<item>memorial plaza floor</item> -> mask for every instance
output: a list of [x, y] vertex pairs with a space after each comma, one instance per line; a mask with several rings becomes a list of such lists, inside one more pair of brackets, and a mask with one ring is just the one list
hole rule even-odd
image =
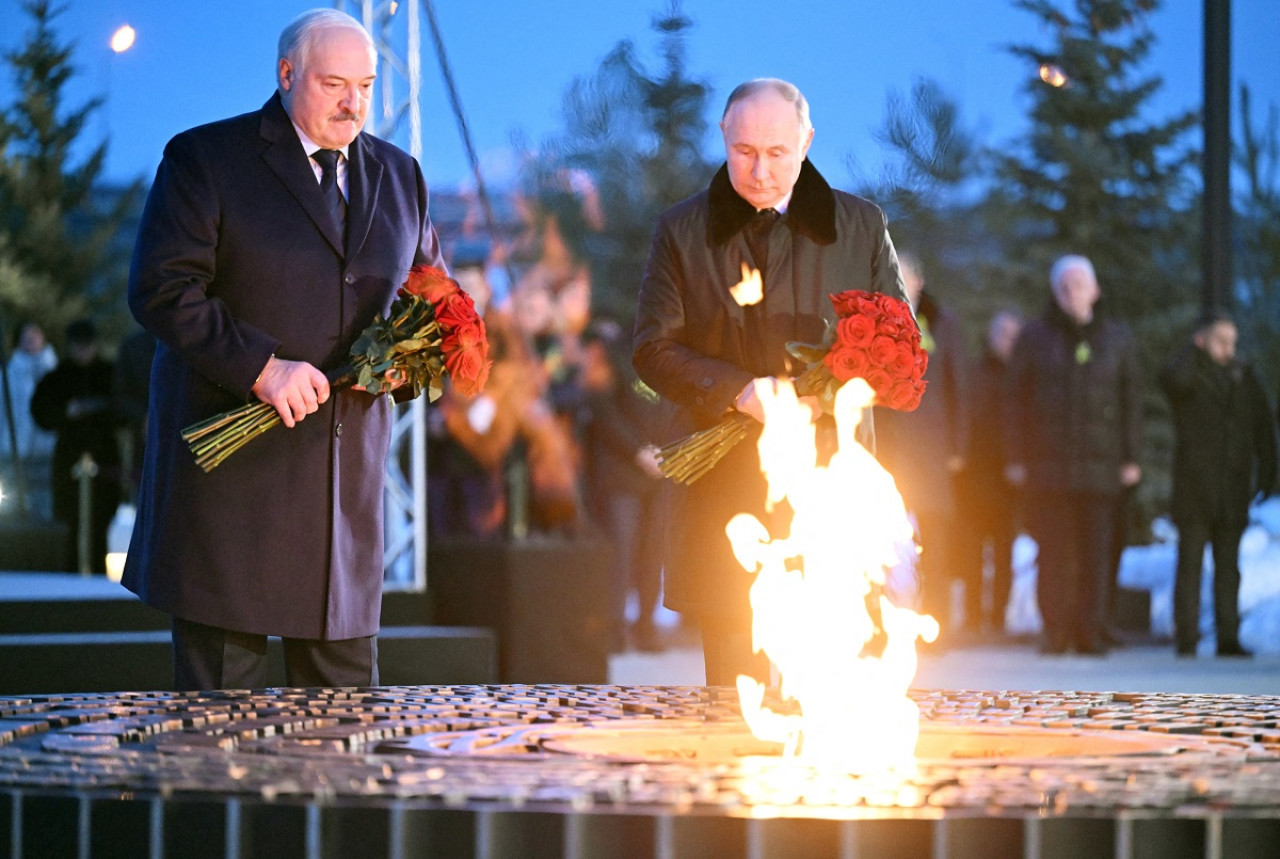
[[[1280, 695], [1280, 656], [1269, 654], [1249, 659], [1221, 659], [1206, 655], [1193, 659], [1176, 658], [1172, 644], [1144, 642], [1117, 647], [1104, 657], [1040, 654], [1036, 642], [1016, 641], [997, 645], [956, 646], [937, 654], [922, 654], [913, 686], [920, 689], [1058, 690]], [[610, 680], [617, 684], [703, 684], [702, 654], [695, 637], [678, 630], [668, 632], [670, 647], [658, 653], [631, 651], [610, 657]]]

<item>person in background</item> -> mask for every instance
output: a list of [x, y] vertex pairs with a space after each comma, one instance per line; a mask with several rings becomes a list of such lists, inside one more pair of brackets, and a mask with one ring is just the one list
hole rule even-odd
[[[105, 574], [106, 531], [121, 499], [119, 449], [115, 432], [119, 424], [112, 398], [114, 365], [101, 356], [97, 328], [90, 319], [78, 319], [67, 326], [65, 360], [40, 380], [31, 398], [30, 413], [39, 427], [57, 433], [51, 466], [54, 517], [68, 526], [71, 538], [66, 558], [67, 568]], [[89, 493], [89, 519], [82, 518], [82, 494], [86, 480]], [[81, 528], [87, 528], [87, 545], [82, 545]]]
[[[968, 372], [963, 331], [957, 317], [928, 291], [920, 259], [908, 251], [899, 251], [898, 256], [905, 292], [914, 309], [921, 334], [921, 343], [929, 358], [924, 380], [929, 385], [917, 411], [903, 412], [881, 407], [875, 409], [877, 456], [895, 480], [906, 507], [915, 520], [921, 579], [922, 610], [940, 622], [939, 647], [958, 638], [951, 611], [951, 584], [958, 574], [952, 544], [955, 514], [953, 482], [964, 465], [968, 424]], [[977, 617], [968, 615], [965, 623], [973, 624]]]
[[[764, 413], [754, 388], [798, 373], [785, 347], [789, 341], [820, 342], [826, 324], [836, 321], [829, 294], [849, 289], [882, 292], [905, 301], [897, 257], [882, 210], [870, 201], [833, 189], [806, 158], [814, 134], [807, 101], [793, 84], [769, 77], [745, 82], [729, 94], [720, 125], [727, 158], [706, 189], [660, 215], [639, 293], [632, 362], [640, 378], [671, 405], [673, 416], [661, 440], [667, 441], [713, 425], [732, 409], [761, 421]], [[752, 579], [736, 561], [724, 528], [735, 513], [750, 512], [767, 525], [772, 520], [764, 511], [765, 488], [755, 449], [759, 425], [706, 474], [690, 486], [666, 482], [664, 604], [695, 619], [702, 632], [706, 683], [733, 686], [739, 673], [769, 682], [768, 659], [752, 650], [749, 591]], [[762, 273], [763, 299], [744, 308], [729, 298], [729, 290], [743, 278], [743, 265]]]
[[[953, 558], [965, 586], [965, 616], [968, 629], [982, 638], [999, 637], [1004, 628], [1005, 613], [1012, 582], [1012, 552], [1017, 530], [1015, 495], [1004, 474], [1005, 458], [1002, 419], [1008, 365], [1024, 322], [1019, 314], [1003, 309], [992, 316], [986, 332], [983, 352], [971, 375], [968, 415], [969, 425], [964, 464], [956, 480], [957, 514]], [[984, 599], [984, 555], [990, 549], [992, 576], [989, 600]]]
[[[656, 396], [638, 381], [616, 354], [623, 334], [616, 321], [597, 318], [584, 334], [579, 382], [582, 393], [578, 422], [584, 465], [584, 495], [593, 520], [609, 538], [612, 550], [611, 571], [612, 587], [611, 640], [615, 653], [629, 644], [645, 652], [661, 649], [654, 620], [661, 590], [662, 539], [660, 509], [662, 483], [654, 440], [659, 407]], [[626, 622], [626, 606], [632, 592], [638, 600], [638, 614], [634, 625]]]
[[9, 400], [9, 409], [0, 399], [0, 461], [13, 465], [15, 478], [20, 458], [29, 511], [45, 517], [52, 515], [51, 503], [46, 477], [57, 434], [40, 428], [32, 418], [30, 410], [31, 398], [39, 381], [57, 366], [58, 360], [54, 349], [47, 341], [43, 328], [33, 320], [25, 320], [15, 326], [13, 349], [4, 368]]
[[1160, 374], [1160, 384], [1172, 407], [1175, 432], [1172, 516], [1179, 533], [1174, 598], [1175, 645], [1178, 656], [1194, 656], [1200, 637], [1200, 602], [1202, 567], [1206, 544], [1212, 547], [1213, 595], [1217, 655], [1225, 657], [1252, 656], [1239, 642], [1239, 544], [1248, 521], [1248, 509], [1253, 499], [1268, 496], [1274, 489], [1277, 470], [1277, 446], [1271, 409], [1254, 368], [1236, 356], [1237, 328], [1229, 313], [1214, 309], [1203, 315], [1189, 341], [1173, 355]]
[[[324, 373], [346, 362], [352, 343], [377, 315], [384, 314], [415, 263], [444, 268], [420, 165], [408, 154], [363, 130], [377, 72], [374, 40], [355, 18], [333, 9], [314, 9], [296, 17], [280, 34], [275, 64], [276, 91], [259, 110], [182, 132], [168, 143], [142, 216], [130, 274], [129, 303], [135, 318], [157, 338], [142, 479], [123, 583], [146, 603], [172, 616], [176, 689], [259, 688], [267, 684], [267, 636], [284, 639], [285, 683], [291, 686], [365, 686], [378, 684], [377, 646], [383, 579], [383, 492], [392, 421], [392, 399], [356, 389], [332, 390]], [[274, 406], [285, 428], [264, 435], [209, 474], [201, 471], [180, 435], [183, 427], [254, 399]]]
[[1140, 375], [1136, 346], [1128, 326], [1097, 311], [1102, 292], [1090, 259], [1068, 254], [1055, 261], [1049, 276], [1052, 298], [1042, 316], [1029, 322], [1018, 339], [1010, 364], [1005, 410], [1006, 479], [1024, 492], [1029, 529], [1038, 546], [1037, 602], [1044, 622], [1044, 653], [1060, 654], [1072, 649], [1087, 656], [1107, 653], [1106, 620], [1114, 522], [1121, 490], [1138, 483], [1142, 475], [1137, 460], [1141, 437]]

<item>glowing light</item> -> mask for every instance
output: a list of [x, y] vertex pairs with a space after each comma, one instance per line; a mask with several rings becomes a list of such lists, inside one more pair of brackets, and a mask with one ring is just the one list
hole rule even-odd
[[861, 412], [874, 399], [870, 387], [857, 378], [838, 391], [835, 408], [839, 446], [826, 467], [817, 465], [816, 430], [808, 407], [799, 402], [791, 383], [756, 384], [766, 419], [759, 443], [761, 467], [768, 484], [767, 508], [786, 500], [795, 512], [786, 538], [773, 537], [756, 517], [741, 513], [725, 528], [743, 570], [758, 572], [750, 594], [753, 616], [753, 647], [768, 656], [781, 674], [781, 698], [798, 702], [800, 713], [778, 713], [763, 706], [765, 686], [744, 674], [737, 679], [744, 720], [757, 738], [783, 744], [785, 755], [817, 769], [872, 773], [912, 768], [919, 734], [919, 709], [906, 694], [916, 670], [915, 638], [932, 641], [939, 629], [935, 620], [894, 604], [889, 595], [898, 584], [885, 574], [914, 552], [912, 529], [893, 479], [855, 438]]
[[136, 31], [130, 26], [126, 24], [118, 28], [113, 34], [110, 40], [110, 49], [116, 53], [122, 53], [130, 49], [134, 44], [136, 37]]
[[1059, 66], [1049, 63], [1042, 63], [1039, 68], [1039, 77], [1045, 83], [1056, 88], [1061, 88], [1065, 86], [1069, 83], [1069, 79], [1065, 73]]
[[759, 303], [763, 297], [763, 290], [762, 279], [759, 271], [750, 267], [745, 263], [741, 263], [741, 269], [742, 279], [736, 284], [730, 287], [731, 295], [739, 306], [750, 306]]
[[122, 579], [126, 556], [126, 552], [108, 552], [105, 557], [105, 564], [106, 576], [109, 581], [119, 583]]

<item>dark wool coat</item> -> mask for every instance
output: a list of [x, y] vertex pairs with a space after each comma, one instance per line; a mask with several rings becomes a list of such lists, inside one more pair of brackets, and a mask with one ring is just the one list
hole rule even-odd
[[[960, 502], [987, 506], [1007, 503], [1012, 491], [1003, 474], [1006, 463], [1003, 416], [1005, 404], [1007, 364], [988, 349], [984, 349], [983, 355], [971, 374], [968, 398], [969, 429], [965, 457], [965, 465], [958, 482]], [[975, 516], [978, 511], [963, 511]]]
[[349, 148], [346, 244], [327, 221], [320, 188], [303, 148], [277, 94], [261, 110], [184, 132], [169, 142], [144, 211], [130, 275], [129, 301], [136, 318], [159, 339], [151, 377], [150, 415], [137, 520], [123, 582], [149, 604], [187, 620], [247, 632], [321, 640], [370, 636], [378, 631], [383, 559], [383, 472], [392, 416], [389, 398], [341, 390], [291, 430], [280, 426], [259, 437], [207, 475], [199, 470], [179, 433], [184, 426], [249, 401], [252, 386], [271, 354], [329, 369], [342, 363], [352, 342], [377, 313], [384, 313], [413, 263], [442, 264], [420, 168], [410, 155], [364, 133]]
[[953, 473], [946, 468], [949, 457], [964, 457], [968, 427], [968, 366], [965, 356], [964, 334], [958, 318], [924, 292], [915, 311], [923, 332], [928, 332], [924, 344], [930, 357], [924, 378], [927, 382], [927, 394], [914, 412], [901, 412], [881, 407], [875, 409], [877, 456], [894, 478], [908, 508], [918, 513], [928, 512], [949, 515], [953, 512]]
[[1237, 361], [1223, 367], [1212, 361], [1204, 351], [1189, 344], [1177, 353], [1163, 369], [1159, 381], [1172, 407], [1175, 430], [1172, 515], [1177, 525], [1219, 523], [1243, 528], [1247, 524], [1249, 503], [1256, 492], [1272, 492], [1276, 478], [1277, 448], [1270, 407], [1260, 381], [1252, 367]]
[[[867, 200], [832, 189], [806, 160], [786, 213], [770, 230], [763, 301], [755, 310], [760, 337], [747, 337], [747, 315], [728, 292], [741, 278], [741, 263], [753, 264], [743, 230], [755, 210], [733, 190], [725, 166], [715, 175], [708, 190], [679, 203], [660, 216], [639, 295], [633, 363], [642, 380], [675, 406], [666, 442], [719, 421], [743, 387], [756, 376], [788, 376], [800, 372], [784, 350], [787, 341], [820, 342], [826, 321], [836, 319], [828, 294], [853, 288], [888, 293], [905, 301], [897, 259], [882, 211]], [[748, 609], [747, 594], [752, 578], [735, 561], [723, 528], [734, 514], [747, 511], [765, 520], [761, 508], [765, 491], [755, 448], [758, 429], [737, 445], [711, 472], [688, 487], [669, 483], [664, 571], [666, 604], [673, 610], [740, 617]]]
[[1079, 327], [1052, 302], [1043, 316], [1026, 324], [1018, 340], [1010, 364], [1006, 399], [1006, 450], [1009, 463], [1021, 463], [1027, 467], [1027, 489], [1034, 492], [1061, 492], [1120, 493], [1120, 465], [1137, 461], [1141, 438], [1140, 372], [1135, 344], [1129, 328], [1121, 322], [1097, 315], [1087, 324]]

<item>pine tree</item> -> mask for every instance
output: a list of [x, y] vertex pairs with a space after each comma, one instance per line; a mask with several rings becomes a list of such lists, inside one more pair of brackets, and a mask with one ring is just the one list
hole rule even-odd
[[1095, 262], [1110, 311], [1135, 323], [1162, 308], [1194, 300], [1199, 267], [1192, 179], [1195, 157], [1185, 140], [1198, 117], [1190, 112], [1161, 121], [1144, 120], [1140, 112], [1163, 83], [1158, 76], [1144, 74], [1141, 67], [1155, 41], [1147, 23], [1159, 0], [1074, 0], [1071, 14], [1062, 12], [1052, 0], [1016, 0], [1014, 5], [1037, 16], [1054, 35], [1051, 46], [1014, 45], [1010, 52], [1030, 62], [1027, 91], [1031, 101], [1032, 131], [1015, 151], [997, 160], [1007, 205], [1020, 209], [1026, 232], [1012, 248], [1040, 279], [1033, 287], [1044, 293], [1044, 274], [1058, 255], [1070, 252], [1086, 254]]
[[[53, 25], [63, 10], [48, 0], [27, 0], [21, 5], [33, 26], [24, 44], [3, 58], [16, 83], [17, 97], [0, 114], [0, 250], [9, 265], [0, 267], [0, 306], [9, 316], [30, 315], [40, 319], [55, 335], [66, 321], [90, 311], [100, 316], [121, 316], [128, 257], [118, 242], [119, 229], [137, 205], [141, 190], [136, 184], [120, 193], [104, 195], [97, 185], [105, 160], [106, 142], [97, 145], [81, 164], [72, 164], [72, 151], [101, 99], [92, 99], [75, 109], [65, 107], [63, 90], [75, 72], [71, 61], [73, 46], [59, 41]], [[4, 276], [4, 271], [24, 273], [20, 276]]]
[[[564, 132], [545, 143], [528, 168], [527, 180], [539, 205], [556, 210], [568, 244], [588, 259], [592, 268], [595, 310], [629, 324], [657, 216], [666, 208], [705, 187], [713, 170], [702, 154], [710, 89], [704, 81], [688, 76], [685, 57], [685, 35], [693, 22], [682, 13], [678, 0], [674, 0], [651, 24], [659, 37], [663, 66], [656, 74], [648, 71], [631, 40], [620, 41], [603, 59], [593, 75], [573, 80], [563, 99]], [[565, 178], [577, 170], [589, 177], [598, 194], [603, 214], [603, 230], [590, 227], [580, 215], [574, 216]]]
[[1263, 124], [1255, 126], [1249, 86], [1242, 86], [1240, 92], [1240, 111], [1242, 123], [1242, 138], [1236, 160], [1246, 180], [1236, 224], [1239, 236], [1239, 264], [1237, 271], [1240, 290], [1238, 321], [1242, 335], [1242, 344], [1247, 354], [1256, 360], [1272, 392], [1280, 381], [1280, 278], [1280, 114], [1274, 104], [1270, 105]]

